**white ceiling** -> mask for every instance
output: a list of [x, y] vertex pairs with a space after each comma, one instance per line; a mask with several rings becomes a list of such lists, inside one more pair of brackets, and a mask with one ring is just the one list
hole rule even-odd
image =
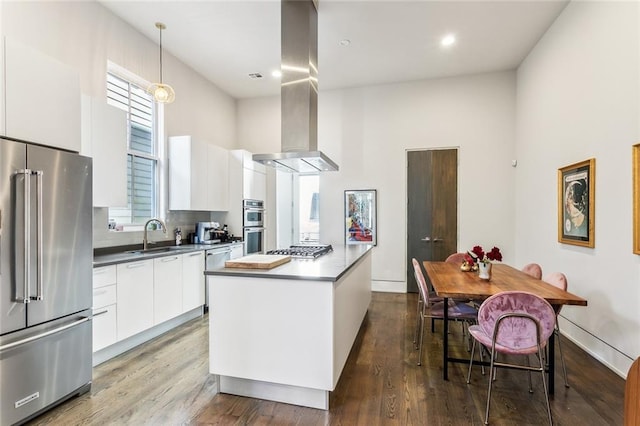
[[[513, 69], [517, 67], [567, 4], [567, 0], [429, 1], [320, 0], [318, 12], [318, 54], [320, 90], [397, 82]], [[279, 94], [279, 81], [271, 76], [271, 72], [280, 67], [280, 2], [272, 0], [211, 0], [141, 1], [97, 0], [153, 41], [159, 41], [155, 22], [164, 22], [168, 27], [163, 33], [163, 48], [190, 66], [233, 97], [242, 98]], [[447, 33], [455, 33], [457, 44], [446, 49], [440, 48], [439, 41]], [[262, 72], [262, 79], [250, 79], [248, 73]], [[338, 43], [348, 38], [352, 43], [345, 48]], [[165, 82], [171, 84], [170, 75], [165, 73]]]

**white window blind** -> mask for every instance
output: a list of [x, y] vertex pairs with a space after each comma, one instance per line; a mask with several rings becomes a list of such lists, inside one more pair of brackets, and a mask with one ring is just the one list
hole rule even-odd
[[140, 224], [151, 218], [156, 216], [158, 195], [157, 181], [158, 153], [154, 131], [155, 112], [152, 97], [142, 88], [115, 75], [107, 73], [107, 103], [123, 110], [127, 113], [128, 125], [128, 151], [127, 158], [128, 206], [124, 208], [109, 208], [109, 218], [119, 224]]

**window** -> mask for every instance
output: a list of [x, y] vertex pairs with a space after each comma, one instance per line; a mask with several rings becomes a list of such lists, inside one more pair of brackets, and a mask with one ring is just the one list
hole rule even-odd
[[142, 224], [147, 220], [157, 216], [158, 206], [158, 169], [159, 159], [155, 133], [156, 125], [156, 113], [152, 97], [143, 89], [134, 83], [125, 80], [111, 73], [107, 73], [107, 103], [125, 111], [128, 119], [127, 190], [128, 204], [126, 208], [109, 208], [109, 220], [121, 224]]
[[299, 242], [319, 242], [319, 177], [316, 173], [315, 175], [299, 175], [299, 190], [298, 194], [299, 206], [298, 215], [299, 213], [299, 225], [300, 229]]

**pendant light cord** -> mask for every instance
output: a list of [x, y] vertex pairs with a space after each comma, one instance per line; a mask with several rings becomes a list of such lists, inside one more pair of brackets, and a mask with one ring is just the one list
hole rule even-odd
[[160, 27], [159, 47], [160, 49], [160, 82], [162, 85], [163, 81], [163, 60], [162, 55], [163, 57], [162, 48], [162, 27]]

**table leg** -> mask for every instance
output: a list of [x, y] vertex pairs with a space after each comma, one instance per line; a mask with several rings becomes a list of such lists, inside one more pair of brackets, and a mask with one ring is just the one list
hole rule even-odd
[[444, 304], [444, 308], [443, 341], [443, 379], [448, 381], [448, 324], [449, 326], [448, 319], [448, 299], [446, 296], [443, 300]]
[[554, 394], [555, 376], [555, 367], [554, 369], [555, 363], [555, 332], [552, 332], [549, 338], [548, 345], [548, 352], [549, 356], [548, 365], [548, 382], [549, 394], [552, 395]]

